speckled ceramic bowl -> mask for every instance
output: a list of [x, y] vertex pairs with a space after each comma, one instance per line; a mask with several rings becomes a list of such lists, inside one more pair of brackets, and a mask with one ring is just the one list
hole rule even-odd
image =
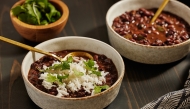
[[35, 103], [40, 107], [44, 109], [102, 109], [111, 103], [116, 97], [119, 91], [122, 80], [124, 75], [124, 71], [125, 69], [123, 60], [120, 54], [113, 48], [109, 45], [103, 42], [94, 39], [83, 37], [72, 36], [68, 37], [64, 37], [52, 39], [44, 42], [35, 47], [46, 51], [58, 51], [68, 49], [74, 49], [91, 51], [99, 54], [103, 54], [112, 59], [113, 63], [115, 64], [118, 71], [118, 80], [108, 89], [107, 90], [93, 96], [84, 97], [80, 98], [59, 98], [55, 96], [46, 93], [39, 90], [30, 83], [27, 77], [30, 67], [31, 64], [38, 59], [44, 55], [38, 53], [28, 52], [24, 59], [23, 58], [22, 66], [21, 71], [22, 69], [22, 74], [23, 78], [28, 94], [34, 103]]
[[[116, 3], [112, 6], [110, 8], [107, 13], [106, 17], [106, 21], [109, 38], [111, 45], [123, 56], [131, 60], [142, 63], [151, 64], [161, 64], [170, 63], [181, 59], [188, 54], [190, 45], [190, 40], [188, 40], [182, 43], [176, 45], [168, 46], [148, 46], [140, 44], [135, 43], [126, 39], [122, 37], [114, 31], [111, 27], [114, 19], [115, 18], [120, 15], [126, 11], [136, 10], [140, 8], [144, 8], [148, 9], [153, 8], [158, 8], [159, 6], [162, 2], [162, 0], [123, 0]], [[175, 14], [176, 15], [181, 17], [185, 20], [190, 24], [190, 8], [176, 0], [170, 0], [166, 7], [163, 10], [168, 11]]]

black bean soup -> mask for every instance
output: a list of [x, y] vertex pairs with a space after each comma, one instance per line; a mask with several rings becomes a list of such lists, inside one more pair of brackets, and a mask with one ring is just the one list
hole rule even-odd
[[163, 11], [155, 21], [152, 25], [150, 22], [155, 13], [157, 9], [148, 9], [140, 8], [140, 9], [127, 12], [126, 12], [119, 16], [115, 18], [113, 22], [112, 27], [114, 30], [116, 32], [121, 36], [134, 42], [141, 44], [155, 46], [165, 46], [177, 44], [181, 43], [189, 39], [190, 31], [190, 27], [188, 23], [186, 21], [179, 17], [169, 12]]
[[[50, 56], [44, 56], [35, 62], [31, 64], [31, 68], [30, 68], [28, 76], [28, 80], [37, 88], [40, 90], [45, 92], [49, 94], [56, 95], [58, 94], [58, 91], [56, 90], [58, 86], [58, 84], [56, 83], [54, 83], [54, 86], [49, 89], [45, 88], [42, 84], [43, 80], [39, 79], [41, 73], [43, 73], [44, 72], [40, 72], [39, 69], [42, 69], [44, 65], [47, 66], [51, 66], [54, 61], [56, 61], [56, 59]], [[109, 86], [113, 85], [116, 81], [118, 78], [118, 73], [116, 68], [114, 64], [111, 59], [108, 58], [104, 55], [102, 55], [86, 51], [87, 52], [92, 55], [94, 59], [93, 60], [97, 62], [98, 66], [99, 64], [98, 70], [101, 71], [109, 72], [110, 73], [105, 76], [106, 80], [106, 83], [102, 83]], [[66, 92], [70, 94], [62, 97], [70, 97], [68, 98], [76, 97], [80, 97], [89, 96], [90, 94], [91, 93], [87, 92], [82, 88], [78, 91], [73, 92], [69, 90]], [[62, 57], [66, 56], [67, 54], [71, 52], [75, 51], [77, 50], [62, 50], [64, 51], [52, 52], [56, 55]], [[83, 58], [85, 58], [84, 56]]]

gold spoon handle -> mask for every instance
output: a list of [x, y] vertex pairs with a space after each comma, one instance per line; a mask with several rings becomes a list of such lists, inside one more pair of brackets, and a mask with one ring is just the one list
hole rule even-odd
[[151, 20], [150, 24], [151, 23], [152, 24], [157, 18], [164, 8], [169, 1], [170, 0], [164, 0], [159, 8]]
[[60, 58], [55, 55], [48, 52], [46, 52], [42, 50], [29, 46], [19, 42], [6, 38], [2, 36], [0, 36], [0, 40], [7, 42], [12, 44], [23, 48], [28, 50], [36, 52], [47, 55], [52, 56], [58, 59]]

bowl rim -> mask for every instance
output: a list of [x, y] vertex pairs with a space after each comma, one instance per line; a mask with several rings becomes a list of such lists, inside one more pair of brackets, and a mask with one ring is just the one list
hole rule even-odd
[[81, 36], [66, 36], [62, 37], [59, 37], [45, 41], [35, 46], [35, 48], [39, 48], [37, 47], [45, 43], [47, 43], [53, 41], [65, 39], [75, 39], [76, 41], [76, 38], [85, 39], [98, 42], [99, 43], [103, 44], [113, 50], [118, 56], [121, 61], [122, 66], [121, 73], [116, 82], [110, 87], [106, 90], [97, 94], [89, 96], [76, 98], [69, 98], [59, 97], [49, 94], [38, 89], [31, 83], [29, 81], [25, 75], [24, 74], [23, 62], [25, 61], [26, 57], [28, 57], [30, 55], [31, 51], [28, 52], [25, 56], [22, 62], [21, 66], [21, 70], [22, 76], [26, 83], [27, 82], [30, 86], [28, 87], [30, 87], [36, 91], [37, 91], [42, 94], [47, 96], [52, 97], [56, 99], [72, 100], [82, 100], [91, 99], [105, 94], [109, 92], [111, 91], [109, 90], [113, 90], [120, 82], [122, 82], [125, 72], [125, 65], [123, 59], [119, 53], [118, 52], [118, 51], [113, 48], [113, 47], [106, 43], [102, 41], [95, 39], [87, 37]]
[[[110, 12], [114, 7], [118, 7], [120, 4], [131, 1], [140, 1], [138, 0], [121, 0], [117, 2], [111, 6], [108, 10], [106, 14], [106, 23], [107, 27], [111, 30], [112, 33], [122, 40], [123, 40], [130, 43], [134, 45], [145, 47], [151, 48], [156, 49], [154, 48], [158, 49], [167, 48], [171, 48], [185, 45], [189, 43], [190, 41], [190, 39], [187, 40], [178, 44], [171, 45], [167, 46], [155, 46], [140, 44], [129, 40], [121, 36], [112, 29], [111, 25], [109, 25], [108, 21], [110, 13], [112, 12]], [[190, 8], [186, 5], [176, 0], [171, 0], [168, 2], [173, 2], [177, 4], [184, 5], [182, 6], [190, 11]], [[190, 25], [187, 21], [186, 22]]]
[[[68, 7], [65, 3], [60, 0], [50, 0], [48, 1], [56, 4], [60, 6], [62, 11], [63, 12], [61, 17], [56, 21], [47, 25], [33, 25], [25, 23], [21, 21], [15, 16], [14, 16], [12, 12], [10, 10], [10, 16], [11, 18], [14, 22], [27, 28], [38, 29], [52, 28], [53, 27], [62, 23], [63, 22], [67, 21], [69, 16], [69, 11]], [[17, 6], [23, 4], [21, 3], [25, 2], [25, 0], [20, 0], [16, 2], [11, 8], [11, 9]]]

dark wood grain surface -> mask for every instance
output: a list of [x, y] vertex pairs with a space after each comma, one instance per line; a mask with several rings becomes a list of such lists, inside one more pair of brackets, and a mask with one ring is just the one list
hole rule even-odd
[[[168, 64], [158, 65], [150, 65], [134, 62], [123, 57], [125, 63], [125, 67], [126, 71], [119, 93], [117, 97], [106, 109], [138, 109], [145, 105], [151, 101], [156, 99], [161, 96], [169, 92], [181, 89], [189, 73], [190, 63], [190, 53], [187, 56], [180, 60], [176, 62]], [[39, 107], [32, 102], [27, 93], [24, 84], [21, 74], [21, 70], [20, 68], [24, 57], [28, 51], [10, 44], [0, 41], [0, 109], [38, 109]], [[110, 6], [119, 0], [63, 0], [68, 6], [70, 11], [70, 15], [66, 26], [62, 32], [60, 33], [58, 37], [71, 36], [82, 36], [94, 38], [100, 40], [109, 44], [109, 42], [105, 23], [105, 19], [106, 13]], [[31, 42], [24, 39], [19, 35], [13, 26], [10, 19], [9, 13], [11, 6], [18, 0], [0, 0], [0, 35], [4, 36], [11, 39], [33, 46], [37, 45], [38, 43]], [[181, 0], [181, 2], [186, 3], [189, 7], [190, 5], [187, 0]]]

